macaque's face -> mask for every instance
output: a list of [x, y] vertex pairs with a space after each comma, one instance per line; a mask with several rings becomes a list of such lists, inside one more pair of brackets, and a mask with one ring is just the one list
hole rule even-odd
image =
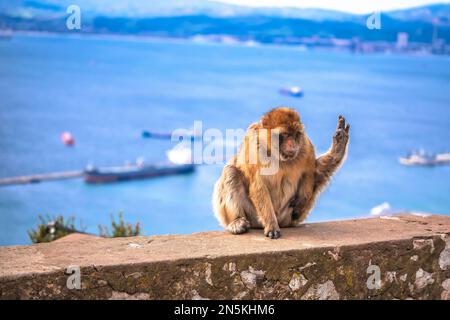
[[282, 161], [288, 161], [297, 157], [301, 149], [302, 145], [304, 131], [303, 125], [301, 124], [299, 115], [295, 110], [285, 107], [282, 107], [271, 110], [262, 117], [261, 122], [263, 128], [270, 130], [278, 135], [278, 145], [271, 144], [271, 149], [278, 149], [279, 155], [279, 159]]
[[294, 130], [286, 130], [286, 128], [281, 128], [279, 135], [279, 143], [280, 161], [286, 161], [296, 158], [300, 150], [301, 146], [301, 137], [302, 133], [300, 129]]

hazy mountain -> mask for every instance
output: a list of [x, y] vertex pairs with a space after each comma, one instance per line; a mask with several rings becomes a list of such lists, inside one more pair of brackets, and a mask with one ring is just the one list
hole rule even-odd
[[446, 4], [437, 4], [433, 5], [411, 8], [409, 9], [392, 11], [388, 13], [389, 16], [396, 19], [406, 21], [415, 21], [432, 22], [438, 20], [441, 24], [446, 23], [450, 23], [450, 5]]
[[[75, 3], [80, 6], [83, 15], [90, 17], [96, 16], [137, 18], [203, 15], [214, 17], [260, 16], [295, 18], [318, 21], [332, 20], [337, 21], [353, 21], [358, 20], [360, 16], [348, 13], [330, 10], [318, 9], [311, 9], [268, 7], [257, 8], [227, 4], [210, 0], [76, 0], [9, 0], [0, 2], [0, 11], [5, 15], [27, 18], [43, 18], [58, 15], [65, 16], [65, 11], [68, 6]], [[382, 13], [396, 19], [412, 21], [424, 21], [429, 22], [436, 19], [444, 23], [450, 21], [450, 4], [438, 4], [408, 9], [392, 11]]]
[[64, 14], [67, 7], [72, 4], [76, 4], [80, 6], [82, 13], [91, 16], [126, 17], [154, 17], [196, 15], [205, 15], [219, 17], [258, 15], [280, 17], [288, 17], [301, 18], [315, 20], [341, 20], [352, 19], [353, 15], [347, 13], [329, 10], [317, 9], [281, 8], [256, 8], [227, 4], [215, 1], [205, 0], [89, 0], [13, 0], [0, 2], [0, 10], [4, 13], [9, 15], [27, 17], [42, 17], [46, 14], [54, 15], [56, 13]]
[[[335, 11], [316, 9], [268, 8], [254, 8], [231, 5], [205, 0], [190, 0], [186, 1], [176, 0], [76, 0], [82, 11], [82, 32], [153, 35], [167, 37], [182, 37], [226, 35], [242, 40], [253, 40], [264, 42], [295, 43], [300, 37], [307, 37], [351, 39], [356, 37], [364, 40], [395, 41], [398, 32], [407, 32], [411, 42], [430, 42], [432, 38], [434, 21], [439, 22], [439, 37], [450, 43], [450, 5], [434, 5], [382, 13], [382, 30], [369, 30], [366, 26], [367, 15], [354, 15]], [[66, 32], [65, 20], [67, 16], [66, 9], [74, 0], [18, 0], [4, 1], [0, 0], [0, 28], [9, 28], [19, 30], [28, 30]]]

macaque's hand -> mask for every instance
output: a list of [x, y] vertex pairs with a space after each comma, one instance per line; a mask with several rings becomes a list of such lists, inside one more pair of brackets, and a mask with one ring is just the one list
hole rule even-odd
[[344, 156], [345, 152], [349, 138], [349, 133], [350, 125], [346, 123], [345, 119], [343, 116], [339, 115], [337, 128], [335, 133], [333, 137], [333, 150], [336, 154]]

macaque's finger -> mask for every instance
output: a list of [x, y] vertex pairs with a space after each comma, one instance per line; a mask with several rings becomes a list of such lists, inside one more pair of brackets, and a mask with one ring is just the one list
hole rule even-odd
[[345, 118], [341, 115], [339, 115], [338, 122], [337, 130], [342, 129], [346, 128], [345, 127]]
[[346, 133], [349, 133], [350, 125], [351, 124], [347, 124], [345, 128]]

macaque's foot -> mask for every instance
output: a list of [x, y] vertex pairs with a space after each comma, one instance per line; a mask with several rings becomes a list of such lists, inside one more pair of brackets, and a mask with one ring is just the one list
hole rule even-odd
[[297, 226], [299, 223], [300, 217], [301, 219], [301, 215], [300, 211], [295, 210], [292, 212], [290, 224], [289, 226]]
[[264, 234], [271, 239], [276, 239], [280, 237], [281, 237], [281, 233], [279, 229], [280, 228], [265, 228]]
[[233, 220], [230, 224], [229, 223], [226, 229], [233, 234], [241, 234], [247, 232], [250, 227], [250, 225], [249, 221], [245, 218], [241, 218], [243, 217]]
[[349, 138], [349, 133], [350, 125], [346, 123], [345, 119], [343, 116], [339, 115], [337, 128], [335, 133], [333, 137], [333, 143], [335, 151], [338, 154], [344, 155], [345, 151]]
[[295, 227], [299, 225], [300, 223], [304, 221], [308, 213], [303, 210], [298, 210], [300, 211], [295, 210], [292, 212], [291, 219], [291, 220], [288, 226], [291, 227]]

